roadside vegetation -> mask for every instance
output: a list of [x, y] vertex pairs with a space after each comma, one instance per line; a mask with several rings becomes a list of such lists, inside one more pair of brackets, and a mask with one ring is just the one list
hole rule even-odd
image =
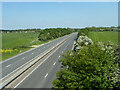
[[2, 60], [4, 60], [11, 57], [23, 52], [24, 52], [30, 49], [40, 45], [44, 43], [46, 43], [50, 41], [63, 36], [71, 33], [75, 31], [75, 30], [67, 28], [50, 28], [48, 29], [41, 30], [39, 29], [33, 29], [19, 30], [15, 30], [7, 31], [9, 30], [4, 30], [2, 34], [2, 49], [0, 49], [0, 52], [2, 52]]
[[35, 42], [37, 41], [37, 36], [40, 34], [37, 32], [26, 32], [28, 33], [22, 32], [12, 32], [8, 33], [2, 33], [2, 50], [0, 50], [2, 53], [2, 60], [4, 60], [15, 55], [25, 51], [29, 49], [31, 49], [31, 45]]
[[56, 28], [52, 28], [50, 29], [46, 29], [41, 31], [38, 38], [40, 41], [45, 41], [57, 38], [62, 36], [67, 35], [71, 33], [76, 31], [76, 30], [68, 28], [58, 28], [54, 29]]
[[62, 64], [60, 71], [59, 70], [56, 74], [56, 79], [51, 83], [55, 86], [52, 88], [57, 88], [68, 89], [72, 88], [77, 89], [85, 88], [92, 89], [108, 89], [106, 88], [116, 89], [120, 88], [120, 68], [119, 70], [120, 64], [120, 57], [119, 59], [120, 53], [120, 49], [118, 46], [118, 33], [117, 31], [113, 31], [113, 29], [109, 28], [97, 28], [93, 27], [91, 28], [86, 28], [82, 29], [79, 31], [77, 39], [72, 52], [68, 51], [64, 56], [63, 54], [63, 59], [59, 60]]

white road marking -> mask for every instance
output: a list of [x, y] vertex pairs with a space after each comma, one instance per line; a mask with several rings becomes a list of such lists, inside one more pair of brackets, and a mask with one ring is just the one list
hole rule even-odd
[[53, 65], [55, 65], [57, 63], [55, 62]]
[[[0, 61], [0, 65], [1, 64], [7, 61], [12, 60], [12, 59], [18, 57], [16, 56], [20, 56], [26, 53], [36, 49], [37, 48], [44, 46], [44, 44], [40, 45], [39, 47], [33, 48], [29, 50], [24, 52], [12, 57], [7, 59], [3, 61]], [[52, 42], [51, 40], [49, 43]]]
[[71, 51], [72, 50], [74, 49], [74, 47], [75, 41], [74, 40], [72, 47]]
[[[19, 86], [24, 80], [36, 70], [40, 65], [44, 62], [54, 53], [59, 49], [62, 45], [58, 48], [51, 54], [43, 61], [31, 72], [22, 80], [16, 85], [13, 89]], [[59, 57], [60, 57], [60, 56], [59, 55]], [[62, 63], [62, 62], [61, 61], [61, 63]]]
[[10, 67], [12, 65], [10, 64], [5, 67]]
[[45, 76], [45, 79], [48, 75], [48, 72]]
[[32, 54], [34, 54], [33, 52]]
[[51, 54], [43, 61], [31, 72], [23, 79], [12, 89], [14, 90], [14, 88], [18, 87], [24, 80], [36, 70], [39, 66], [43, 63], [53, 54], [59, 49], [62, 45], [58, 48]]
[[62, 52], [63, 54], [63, 51]]
[[[44, 45], [47, 44], [47, 43], [40, 45], [39, 47], [33, 48], [27, 51], [26, 51], [10, 58], [0, 62], [1, 65], [3, 63], [7, 61], [12, 60], [14, 58], [18, 56], [20, 56], [26, 53], [36, 49], [35, 49], [44, 46]], [[54, 41], [54, 42], [57, 41], [58, 39], [60, 39], [59, 37], [58, 39], [52, 41], [50, 41], [48, 43], [52, 43]], [[66, 38], [67, 36], [63, 37]], [[69, 36], [69, 35], [68, 35]]]
[[21, 58], [24, 59], [25, 59], [25, 57]]
[[45, 48], [45, 47], [44, 46], [44, 48]]

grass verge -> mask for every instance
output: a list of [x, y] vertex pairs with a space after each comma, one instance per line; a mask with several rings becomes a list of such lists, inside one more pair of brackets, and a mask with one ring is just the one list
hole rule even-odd
[[[5, 50], [6, 52], [3, 52], [2, 55], [2, 59], [0, 61], [2, 61], [14, 56], [26, 51], [31, 49], [35, 47], [32, 46], [36, 45], [34, 46], [38, 46], [42, 44], [46, 43], [50, 41], [54, 40], [56, 39], [53, 39], [45, 41], [41, 41], [37, 40], [38, 38], [39, 33], [37, 32], [32, 32], [24, 33], [26, 32], [18, 33], [13, 32], [11, 33], [3, 33], [2, 36], [2, 50]], [[11, 52], [7, 52], [7, 51], [11, 50]]]

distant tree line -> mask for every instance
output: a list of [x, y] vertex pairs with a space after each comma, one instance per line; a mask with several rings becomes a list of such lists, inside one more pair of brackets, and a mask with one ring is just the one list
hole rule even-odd
[[84, 29], [88, 29], [90, 31], [120, 31], [120, 29], [117, 27], [112, 26], [110, 27], [96, 27], [92, 26], [94, 27], [87, 27]]
[[[95, 27], [95, 26], [92, 26], [92, 27], [86, 27], [85, 29], [89, 29], [89, 31], [120, 31], [120, 26], [117, 27], [111, 26], [111, 27]], [[46, 30], [46, 29], [34, 28], [34, 29], [17, 29], [17, 30], [3, 30], [3, 29], [0, 29], [0, 33], [10, 33], [10, 32], [38, 32], [42, 30]], [[78, 28], [74, 28], [73, 30], [76, 31], [82, 30]], [[55, 28], [49, 28], [49, 29], [55, 29]], [[70, 29], [70, 28], [64, 28], [64, 29]], [[58, 29], [57, 27], [56, 29]], [[60, 28], [59, 28], [60, 29]], [[72, 28], [71, 28], [72, 29]], [[82, 29], [83, 29], [83, 28]]]
[[49, 28], [47, 29], [41, 30], [39, 36], [38, 35], [38, 40], [43, 41], [45, 41], [57, 38], [71, 33], [77, 31], [77, 28], [76, 30], [68, 28]]
[[16, 32], [20, 33], [18, 32], [40, 32], [42, 30], [40, 29], [19, 29], [15, 30], [0, 30], [0, 33], [7, 33]]

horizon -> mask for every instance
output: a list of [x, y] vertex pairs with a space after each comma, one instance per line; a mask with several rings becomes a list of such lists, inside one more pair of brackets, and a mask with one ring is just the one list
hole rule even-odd
[[[8, 31], [21, 30], [25, 30], [30, 29], [30, 30], [34, 29], [38, 29], [42, 30], [46, 29], [50, 29], [63, 28], [68, 28], [70, 27], [55, 27], [51, 28], [50, 26], [50, 28], [48, 27], [46, 28], [30, 28], [18, 29], [9, 29]], [[95, 27], [96, 28], [112, 28], [110, 27], [119, 28], [114, 26], [105, 27], [101, 27], [89, 26], [91, 27], [86, 27], [76, 28], [69, 28], [71, 29], [76, 29], [89, 28]], [[3, 31], [8, 29], [0, 29], [0, 31], [3, 30]]]
[[42, 29], [49, 28], [82, 28], [95, 26], [96, 27], [109, 27], [113, 26], [117, 27], [118, 25], [118, 9], [117, 2], [36, 2], [3, 2], [2, 5], [2, 30], [11, 30], [22, 29], [26, 29], [30, 28], [31, 29], [38, 28]]

